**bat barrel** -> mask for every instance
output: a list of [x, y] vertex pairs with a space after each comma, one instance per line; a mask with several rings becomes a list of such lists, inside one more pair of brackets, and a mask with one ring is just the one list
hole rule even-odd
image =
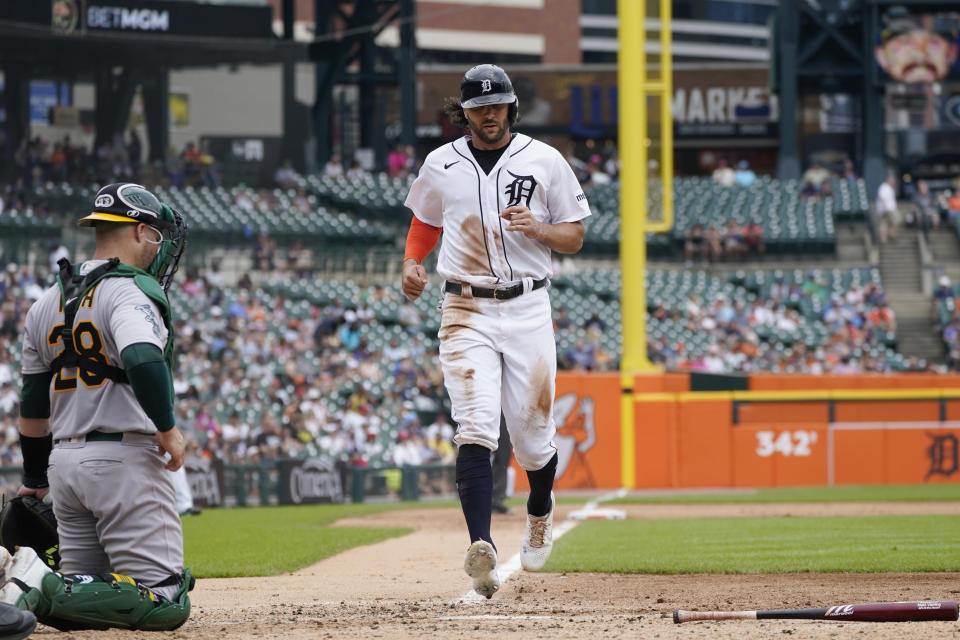
[[958, 619], [958, 603], [951, 601], [924, 601], [920, 602], [894, 602], [854, 605], [846, 605], [828, 608], [824, 619], [846, 619], [858, 621], [876, 622], [899, 621], [953, 621]]
[[675, 623], [703, 620], [762, 619], [814, 619], [844, 621], [883, 622], [928, 621], [956, 621], [960, 615], [957, 601], [923, 601], [919, 602], [892, 602], [865, 604], [850, 604], [819, 608], [783, 610], [737, 611], [696, 611], [674, 610], [673, 619]]

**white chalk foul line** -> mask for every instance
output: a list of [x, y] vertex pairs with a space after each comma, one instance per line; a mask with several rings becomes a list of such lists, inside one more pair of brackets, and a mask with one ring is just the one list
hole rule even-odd
[[590, 510], [595, 508], [600, 504], [615, 499], [621, 498], [627, 495], [628, 491], [626, 488], [621, 488], [617, 490], [600, 496], [594, 500], [587, 502], [584, 508]]
[[[514, 575], [521, 570], [520, 553], [519, 551], [505, 563], [498, 564], [498, 576], [502, 585]], [[627, 494], [627, 489], [622, 489], [602, 495], [586, 504], [585, 509], [593, 509], [603, 502], [622, 497]], [[578, 521], [566, 520], [554, 526], [553, 531], [553, 540], [555, 541], [578, 524]], [[455, 604], [485, 602], [487, 599], [471, 589], [462, 597], [454, 601]]]

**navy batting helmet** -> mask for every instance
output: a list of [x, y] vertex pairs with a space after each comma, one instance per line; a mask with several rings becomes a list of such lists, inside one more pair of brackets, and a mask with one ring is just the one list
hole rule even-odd
[[503, 69], [493, 64], [482, 64], [469, 69], [465, 74], [461, 83], [461, 107], [466, 108], [473, 108], [495, 104], [510, 104], [509, 119], [512, 124], [518, 120], [518, 100], [509, 77]]

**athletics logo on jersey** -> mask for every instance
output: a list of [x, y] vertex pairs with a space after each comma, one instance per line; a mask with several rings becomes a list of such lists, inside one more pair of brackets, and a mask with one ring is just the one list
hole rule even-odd
[[529, 207], [531, 198], [536, 187], [537, 183], [533, 176], [519, 176], [508, 171], [508, 173], [515, 178], [514, 181], [507, 185], [505, 189], [505, 193], [508, 198], [507, 207], [522, 204]]
[[135, 308], [143, 313], [147, 322], [152, 326], [153, 332], [158, 339], [162, 337], [158, 322], [153, 310], [149, 304], [142, 304], [135, 307]]
[[492, 91], [492, 83], [490, 79], [485, 79], [481, 81], [481, 91], [483, 94], [488, 93]]

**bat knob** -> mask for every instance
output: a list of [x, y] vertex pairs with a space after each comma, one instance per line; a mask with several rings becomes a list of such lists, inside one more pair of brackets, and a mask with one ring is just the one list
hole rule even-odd
[[673, 619], [674, 623], [678, 624], [680, 623], [679, 616], [679, 610], [674, 610], [673, 613]]

